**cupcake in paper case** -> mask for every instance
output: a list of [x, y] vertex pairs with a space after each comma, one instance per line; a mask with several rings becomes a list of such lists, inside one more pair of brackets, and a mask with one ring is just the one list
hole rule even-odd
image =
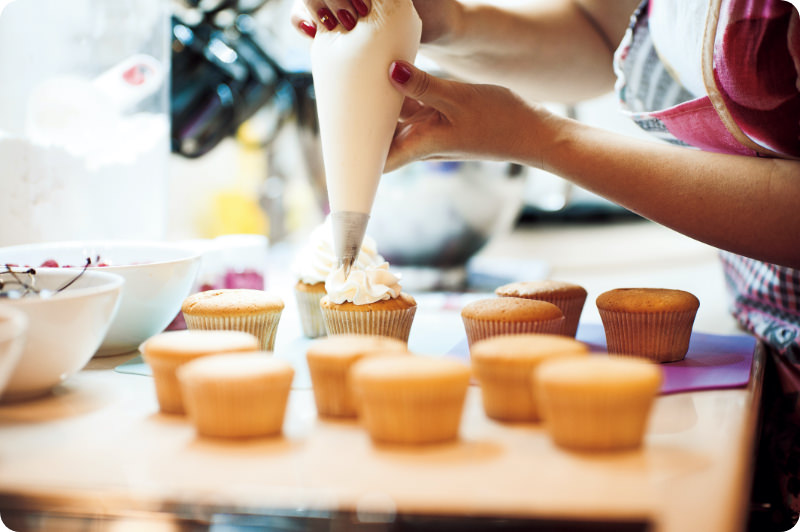
[[688, 351], [693, 325], [699, 305], [699, 300], [693, 294], [681, 290], [654, 288], [621, 288], [604, 292], [597, 297], [596, 303], [604, 329], [609, 353], [641, 357], [658, 362], [672, 362], [682, 360]]
[[236, 330], [250, 333], [259, 338], [261, 349], [267, 351], [273, 350], [277, 330], [284, 304], [280, 298], [261, 290], [245, 289], [220, 289], [195, 293], [185, 299], [181, 308], [188, 329], [199, 330]]
[[637, 448], [642, 445], [653, 403], [659, 391], [662, 380], [662, 369], [654, 362], [626, 357], [597, 355], [588, 357], [545, 361], [532, 377], [540, 406], [545, 428], [556, 445], [566, 449], [578, 451], [618, 451]]
[[227, 353], [197, 359], [180, 367], [177, 373], [187, 415], [199, 435], [220, 438], [245, 438], [271, 436], [281, 434], [288, 399], [294, 374], [292, 366], [286, 361], [273, 357], [267, 352]]
[[366, 268], [353, 267], [346, 279], [341, 267], [331, 273], [326, 282], [327, 295], [321, 300], [320, 306], [328, 335], [349, 334], [361, 334], [386, 336], [398, 339], [407, 343], [417, 306], [415, 299], [411, 296], [402, 292], [398, 277], [390, 272], [388, 263], [384, 262], [379, 265]]
[[[327, 335], [321, 312], [320, 301], [326, 293], [325, 282], [329, 274], [339, 266], [333, 247], [333, 233], [329, 216], [325, 222], [314, 229], [310, 235], [306, 245], [299, 250], [292, 264], [292, 271], [297, 280], [294, 290], [303, 333], [306, 337], [316, 338]], [[357, 268], [365, 269], [383, 263], [384, 259], [377, 251], [376, 242], [367, 234], [364, 238], [356, 264]]]
[[400, 444], [419, 445], [449, 442], [458, 439], [464, 402], [470, 379], [470, 371], [468, 366], [457, 360], [416, 355], [371, 357], [360, 360], [351, 368], [351, 380], [359, 412], [359, 419], [374, 442], [381, 444]]
[[408, 354], [406, 343], [395, 338], [373, 335], [342, 334], [314, 340], [307, 349], [306, 357], [318, 414], [324, 417], [357, 417], [357, 411], [349, 380], [349, 372], [352, 365], [365, 357], [402, 354]]
[[160, 411], [170, 414], [184, 414], [185, 411], [176, 372], [180, 366], [196, 359], [220, 353], [241, 352], [250, 352], [259, 350], [259, 341], [254, 335], [239, 331], [218, 331], [183, 330], [163, 332], [150, 338], [140, 346], [143, 359], [151, 367]]
[[462, 309], [461, 315], [470, 347], [476, 342], [493, 336], [528, 333], [562, 334], [565, 320], [563, 313], [556, 305], [543, 301], [509, 297], [500, 297], [482, 299], [469, 303]]
[[516, 297], [550, 302], [559, 307], [565, 317], [564, 327], [562, 334], [568, 336], [575, 337], [580, 319], [587, 295], [586, 289], [579, 285], [562, 281], [552, 280], [542, 280], [538, 281], [517, 282], [504, 285], [497, 288], [494, 293], [501, 297]]
[[470, 349], [470, 357], [473, 374], [480, 385], [484, 410], [487, 416], [496, 420], [510, 422], [534, 422], [540, 419], [539, 407], [537, 403], [532, 375], [545, 361], [570, 357], [586, 357], [590, 353], [587, 345], [574, 339], [562, 335], [542, 334], [517, 334], [496, 336], [476, 342]]

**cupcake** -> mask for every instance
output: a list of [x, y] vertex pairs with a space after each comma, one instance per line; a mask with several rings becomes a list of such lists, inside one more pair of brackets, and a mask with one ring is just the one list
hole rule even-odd
[[272, 357], [266, 352], [228, 353], [205, 357], [189, 362], [178, 369], [177, 374], [187, 415], [199, 434], [203, 436], [226, 438], [244, 438], [276, 435], [281, 432], [288, 398], [294, 374], [294, 370], [288, 362]]
[[700, 302], [693, 294], [681, 290], [649, 288], [625, 288], [607, 291], [598, 296], [596, 302], [605, 332], [608, 351], [610, 353], [642, 357], [657, 362], [670, 362], [682, 360], [688, 351], [693, 324]]
[[538, 421], [540, 417], [533, 386], [532, 375], [543, 362], [566, 357], [586, 357], [590, 351], [586, 344], [562, 335], [534, 334], [518, 334], [497, 336], [479, 341], [471, 346], [470, 355], [473, 374], [480, 385], [484, 410], [488, 417], [502, 421]]
[[562, 359], [544, 362], [533, 376], [536, 392], [546, 429], [556, 444], [567, 449], [585, 451], [608, 451], [630, 449], [640, 447], [646, 430], [649, 414], [662, 380], [661, 367], [649, 361], [620, 357], [593, 356], [591, 357]]
[[470, 346], [480, 340], [494, 336], [514, 334], [531, 333], [560, 334], [563, 329], [564, 317], [562, 312], [556, 305], [547, 302], [520, 298], [501, 297], [482, 299], [469, 303], [462, 309], [461, 314], [467, 337]]
[[236, 330], [250, 333], [259, 338], [261, 350], [272, 351], [279, 322], [284, 305], [281, 299], [262, 290], [244, 289], [220, 289], [195, 293], [185, 299], [181, 308], [188, 329], [213, 330]]
[[366, 268], [353, 267], [346, 280], [341, 267], [330, 274], [326, 282], [327, 295], [322, 298], [320, 305], [327, 332], [331, 335], [344, 334], [362, 334], [386, 336], [398, 339], [407, 343], [417, 306], [413, 297], [401, 291], [399, 279], [388, 270], [388, 263], [384, 262], [380, 265]]
[[184, 414], [184, 409], [180, 389], [176, 374], [178, 367], [194, 359], [219, 353], [257, 351], [260, 343], [256, 337], [248, 333], [237, 331], [216, 331], [182, 330], [161, 333], [146, 340], [140, 347], [143, 358], [151, 368], [160, 409], [163, 413], [176, 414]]
[[306, 357], [312, 383], [317, 410], [320, 416], [341, 417], [357, 417], [357, 411], [348, 382], [348, 373], [353, 364], [364, 357], [407, 353], [407, 346], [402, 340], [383, 336], [342, 334], [316, 340], [309, 345]]
[[[325, 286], [326, 278], [338, 265], [333, 246], [333, 234], [330, 218], [326, 218], [325, 222], [313, 230], [306, 244], [296, 255], [292, 265], [292, 270], [297, 280], [294, 290], [303, 334], [310, 338], [325, 336], [326, 331], [320, 308], [320, 301], [326, 293]], [[384, 262], [383, 258], [378, 254], [375, 242], [368, 234], [364, 238], [356, 264], [358, 268], [364, 269]]]
[[497, 288], [494, 293], [501, 297], [516, 297], [549, 302], [559, 307], [565, 317], [564, 327], [562, 334], [568, 336], [575, 337], [580, 318], [587, 295], [586, 289], [579, 285], [561, 281], [551, 280], [540, 280], [542, 281], [517, 282], [504, 285]]
[[374, 442], [398, 444], [426, 444], [452, 441], [458, 437], [464, 402], [470, 379], [469, 367], [456, 360], [412, 355], [369, 357], [358, 362], [351, 368], [351, 379], [361, 421]]

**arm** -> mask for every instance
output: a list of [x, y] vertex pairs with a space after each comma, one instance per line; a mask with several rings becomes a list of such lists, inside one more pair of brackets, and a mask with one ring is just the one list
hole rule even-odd
[[795, 161], [717, 154], [619, 135], [552, 114], [542, 107], [530, 105], [507, 89], [489, 85], [469, 85], [436, 78], [405, 64], [394, 64], [391, 71], [394, 87], [407, 96], [387, 163], [387, 171], [418, 159], [487, 159], [511, 161], [552, 172], [650, 219], [712, 246], [762, 260], [796, 268], [800, 267], [800, 209], [797, 204], [800, 197], [800, 162]]

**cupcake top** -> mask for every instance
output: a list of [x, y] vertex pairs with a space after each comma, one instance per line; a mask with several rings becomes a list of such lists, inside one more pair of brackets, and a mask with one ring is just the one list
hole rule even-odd
[[357, 362], [351, 370], [352, 379], [363, 391], [367, 385], [371, 390], [391, 393], [401, 391], [434, 391], [448, 385], [467, 387], [470, 379], [471, 371], [467, 365], [459, 361], [448, 358], [438, 358], [426, 356], [397, 356], [368, 357]]
[[586, 297], [587, 293], [586, 289], [579, 285], [562, 281], [552, 280], [541, 280], [537, 281], [531, 281], [510, 283], [496, 288], [495, 295], [506, 297], [515, 297], [532, 298], [545, 296]]
[[656, 364], [645, 360], [625, 357], [601, 356], [578, 358], [566, 358], [544, 362], [537, 371], [536, 376], [537, 381], [557, 385], [559, 389], [580, 391], [587, 389], [598, 391], [606, 390], [612, 393], [617, 392], [623, 392], [629, 388], [640, 389], [650, 389], [654, 393], [658, 391], [662, 381], [662, 369]]
[[[299, 281], [306, 284], [324, 283], [331, 271], [337, 268], [338, 263], [333, 246], [333, 235], [332, 226], [329, 216], [324, 222], [313, 230], [305, 246], [296, 255], [292, 265], [292, 272]], [[364, 238], [355, 267], [366, 268], [383, 263], [385, 259], [378, 253], [375, 241], [367, 235]]]
[[600, 310], [642, 313], [673, 311], [696, 311], [699, 306], [699, 301], [696, 296], [688, 292], [674, 289], [648, 288], [620, 288], [601, 293], [596, 300], [596, 305]]
[[560, 335], [546, 334], [515, 334], [497, 336], [481, 340], [472, 345], [470, 349], [470, 355], [473, 361], [496, 362], [515, 365], [528, 365], [532, 362], [552, 357], [577, 356], [588, 354], [589, 350], [587, 345], [572, 338]]
[[554, 304], [543, 301], [510, 297], [500, 297], [477, 300], [466, 305], [461, 312], [462, 317], [476, 320], [513, 322], [526, 321], [536, 321], [563, 318], [563, 312]]
[[248, 314], [258, 312], [283, 310], [284, 302], [278, 297], [261, 290], [245, 289], [219, 289], [200, 292], [188, 296], [184, 301], [181, 308], [182, 312], [193, 314], [212, 315], [210, 316], [237, 314]]
[[331, 303], [340, 304], [348, 302], [358, 305], [366, 305], [380, 301], [395, 299], [401, 295], [401, 286], [399, 282], [399, 277], [390, 272], [388, 263], [384, 261], [376, 265], [368, 266], [364, 268], [354, 265], [346, 279], [343, 267], [338, 268], [331, 272], [325, 283], [326, 296]]
[[363, 356], [373, 354], [407, 353], [407, 344], [395, 338], [377, 335], [341, 334], [315, 340], [308, 346], [307, 357], [316, 361], [342, 362], [357, 359]]
[[268, 352], [258, 351], [246, 353], [222, 353], [199, 358], [187, 363], [179, 368], [178, 374], [181, 379], [188, 379], [196, 383], [202, 382], [239, 381], [243, 379], [248, 380], [261, 380], [273, 377], [280, 380], [293, 378], [294, 372], [293, 368], [287, 361], [273, 357]]
[[226, 330], [182, 330], [165, 332], [154, 336], [145, 341], [140, 348], [146, 359], [159, 359], [188, 360], [201, 356], [225, 352], [254, 351], [259, 350], [259, 340], [254, 336], [246, 332]]

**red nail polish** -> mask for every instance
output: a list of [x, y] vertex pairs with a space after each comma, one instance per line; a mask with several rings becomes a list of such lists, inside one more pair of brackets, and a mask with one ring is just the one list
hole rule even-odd
[[330, 30], [334, 29], [338, 23], [336, 19], [328, 8], [321, 8], [317, 13], [320, 20], [327, 29]]
[[361, 0], [351, 0], [351, 4], [356, 11], [358, 12], [359, 16], [363, 17], [368, 14], [368, 9], [365, 3]]
[[392, 65], [390, 74], [393, 80], [401, 84], [405, 84], [410, 78], [412, 74], [411, 70], [407, 65], [400, 63], [396, 62]]
[[342, 24], [348, 31], [353, 29], [356, 24], [356, 20], [354, 16], [350, 12], [346, 10], [339, 10], [337, 14], [339, 19]]
[[299, 24], [299, 28], [310, 37], [314, 38], [316, 34], [316, 26], [306, 21], [301, 21]]

